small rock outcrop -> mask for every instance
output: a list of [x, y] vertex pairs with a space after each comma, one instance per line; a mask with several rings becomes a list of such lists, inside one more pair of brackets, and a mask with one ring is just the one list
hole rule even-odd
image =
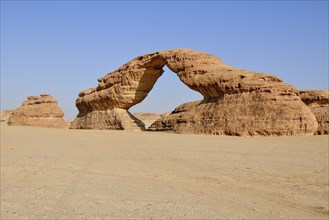
[[316, 133], [319, 134], [329, 134], [329, 90], [307, 90], [303, 91], [304, 90], [300, 91], [300, 95], [303, 102], [308, 105], [311, 110], [314, 114], [318, 122], [318, 129]]
[[34, 126], [38, 127], [59, 128], [68, 128], [68, 122], [63, 118], [64, 114], [58, 105], [56, 100], [50, 95], [47, 94], [43, 94], [39, 96], [30, 96], [24, 101], [20, 107], [15, 110], [13, 114], [9, 118], [8, 125], [13, 125]]
[[139, 119], [145, 124], [145, 128], [147, 129], [152, 123], [161, 118], [161, 115], [156, 113], [152, 113], [144, 112], [146, 113], [139, 112], [137, 113], [133, 113], [133, 115]]
[[[286, 84], [279, 78], [273, 75], [253, 72], [231, 67], [223, 63], [218, 57], [205, 53], [188, 49], [178, 49], [161, 51], [137, 57], [114, 71], [97, 80], [98, 86], [81, 92], [76, 102], [79, 113], [75, 120], [71, 123], [71, 128], [114, 129], [127, 129], [121, 125], [125, 119], [113, 120], [103, 116], [118, 110], [126, 111], [129, 116], [129, 108], [142, 101], [153, 87], [157, 80], [164, 72], [162, 68], [166, 65], [170, 70], [177, 74], [181, 81], [191, 89], [201, 93], [204, 97], [202, 101], [185, 104], [179, 107], [168, 116], [158, 120], [151, 128], [156, 130], [167, 129], [180, 133], [185, 133], [241, 135], [300, 135], [313, 134], [318, 128], [318, 124], [314, 115], [308, 107], [302, 102], [297, 89], [290, 85]], [[146, 129], [139, 121], [131, 117], [135, 128]]]
[[11, 115], [12, 113], [13, 115], [14, 110], [5, 110], [1, 112], [1, 114], [0, 121], [3, 122], [7, 123], [9, 119], [9, 118]]

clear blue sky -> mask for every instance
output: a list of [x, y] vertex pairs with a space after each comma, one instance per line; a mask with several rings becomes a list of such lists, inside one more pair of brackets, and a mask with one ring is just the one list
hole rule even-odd
[[[228, 65], [253, 71], [275, 74], [288, 83], [300, 89], [328, 89], [328, 1], [163, 1], [159, 2], [141, 1], [1, 1], [1, 110], [17, 108], [30, 95], [38, 95], [44, 93], [50, 93], [57, 99], [67, 118], [72, 119], [78, 112], [75, 106], [75, 101], [80, 91], [97, 85], [97, 79], [110, 72], [139, 55], [166, 49], [189, 48], [206, 52], [218, 56]], [[181, 103], [202, 98], [199, 94], [189, 89], [181, 83], [175, 74], [167, 70], [144, 101], [131, 109], [131, 111], [158, 112], [170, 111]]]

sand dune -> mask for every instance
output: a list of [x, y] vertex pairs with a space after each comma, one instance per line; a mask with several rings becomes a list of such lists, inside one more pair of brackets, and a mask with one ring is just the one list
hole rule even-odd
[[245, 137], [181, 135], [167, 133], [82, 130], [73, 130], [27, 127], [9, 127], [1, 123], [1, 219], [74, 219], [78, 218], [91, 219], [125, 219], [129, 218], [154, 219], [242, 219], [289, 219], [329, 219], [328, 203], [328, 136], [272, 137]]

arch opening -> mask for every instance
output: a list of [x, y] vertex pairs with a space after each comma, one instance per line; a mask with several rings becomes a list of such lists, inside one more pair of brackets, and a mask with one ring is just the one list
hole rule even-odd
[[133, 106], [129, 110], [130, 112], [145, 123], [146, 128], [155, 120], [161, 116], [158, 115], [172, 112], [175, 108], [183, 103], [189, 102], [191, 101], [202, 100], [203, 98], [202, 94], [189, 88], [187, 85], [182, 82], [176, 73], [172, 71], [166, 66], [163, 67], [164, 72], [157, 80], [145, 99], [139, 103]]

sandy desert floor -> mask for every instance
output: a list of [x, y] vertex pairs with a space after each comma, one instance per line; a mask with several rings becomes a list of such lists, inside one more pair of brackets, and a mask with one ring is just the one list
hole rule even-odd
[[2, 123], [1, 128], [1, 219], [158, 219], [329, 219], [328, 185], [328, 136], [278, 137], [245, 137], [182, 135], [166, 133], [81, 130], [68, 130], [26, 127], [8, 127]]

